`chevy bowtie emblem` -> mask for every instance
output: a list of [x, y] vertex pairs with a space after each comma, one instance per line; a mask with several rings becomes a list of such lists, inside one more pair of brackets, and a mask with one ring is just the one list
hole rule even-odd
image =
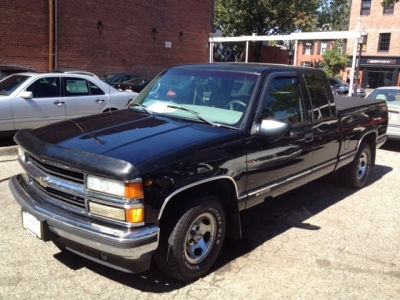
[[36, 180], [41, 186], [46, 187], [47, 187], [49, 183], [46, 177], [44, 177], [40, 176], [40, 177], [35, 178]]

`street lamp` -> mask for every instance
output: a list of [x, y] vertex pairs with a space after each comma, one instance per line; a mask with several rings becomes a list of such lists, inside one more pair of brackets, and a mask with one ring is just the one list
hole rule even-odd
[[363, 45], [365, 45], [367, 41], [368, 33], [364, 30], [362, 29], [360, 33], [361, 35], [362, 36], [358, 39], [359, 51], [358, 62], [356, 68], [356, 72], [355, 72], [357, 80], [355, 82], [353, 92], [354, 93], [357, 95], [358, 85], [359, 82], [361, 87], [360, 76], [359, 72], [361, 61], [362, 49]]

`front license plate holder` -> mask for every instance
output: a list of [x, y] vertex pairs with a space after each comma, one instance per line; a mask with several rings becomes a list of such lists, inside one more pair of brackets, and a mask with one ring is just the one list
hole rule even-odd
[[33, 235], [40, 239], [43, 239], [44, 235], [43, 234], [44, 222], [39, 220], [33, 215], [25, 211], [22, 211], [22, 227], [27, 231]]

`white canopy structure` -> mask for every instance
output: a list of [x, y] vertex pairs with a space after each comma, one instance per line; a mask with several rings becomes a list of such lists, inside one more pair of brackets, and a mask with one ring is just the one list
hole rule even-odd
[[295, 44], [293, 65], [297, 65], [297, 56], [298, 40], [331, 40], [354, 39], [352, 66], [350, 79], [349, 96], [353, 95], [354, 77], [358, 43], [361, 39], [364, 32], [363, 30], [356, 30], [354, 31], [339, 31], [317, 32], [302, 32], [292, 33], [288, 35], [275, 35], [257, 36], [253, 35], [251, 36], [229, 37], [210, 37], [209, 40], [210, 45], [209, 62], [213, 63], [213, 49], [215, 43], [234, 42], [246, 42], [245, 60], [246, 64], [248, 61], [248, 50], [249, 42], [264, 41], [289, 41], [294, 40]]

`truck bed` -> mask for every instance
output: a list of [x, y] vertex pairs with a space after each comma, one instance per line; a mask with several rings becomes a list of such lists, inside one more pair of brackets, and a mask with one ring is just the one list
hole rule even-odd
[[352, 97], [340, 96], [336, 95], [335, 97], [334, 95], [336, 106], [336, 108], [338, 112], [345, 110], [348, 110], [354, 108], [358, 108], [366, 106], [369, 106], [373, 104], [381, 103], [385, 103], [385, 101], [383, 100], [370, 99], [357, 97]]

